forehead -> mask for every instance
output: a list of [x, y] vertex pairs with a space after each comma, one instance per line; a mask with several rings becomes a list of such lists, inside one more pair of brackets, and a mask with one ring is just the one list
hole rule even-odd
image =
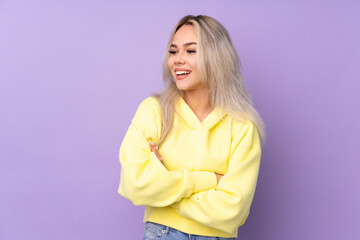
[[197, 42], [198, 38], [195, 32], [195, 30], [193, 26], [191, 25], [183, 25], [183, 26], [179, 28], [177, 32], [175, 34], [173, 40], [173, 44], [179, 45], [183, 45], [184, 43], [191, 42]]

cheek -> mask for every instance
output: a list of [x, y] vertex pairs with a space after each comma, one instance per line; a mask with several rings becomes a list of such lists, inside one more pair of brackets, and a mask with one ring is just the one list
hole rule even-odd
[[191, 65], [191, 67], [193, 70], [197, 70], [197, 58], [195, 57], [190, 59], [189, 60], [189, 65]]
[[171, 56], [168, 60], [168, 66], [171, 71], [173, 65], [173, 61], [171, 60]]

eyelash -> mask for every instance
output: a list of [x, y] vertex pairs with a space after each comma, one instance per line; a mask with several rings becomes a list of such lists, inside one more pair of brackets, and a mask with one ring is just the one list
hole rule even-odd
[[[192, 54], [197, 52], [194, 50], [187, 50], [187, 53]], [[170, 50], [169, 49], [169, 53], [171, 54], [175, 54], [178, 52]]]

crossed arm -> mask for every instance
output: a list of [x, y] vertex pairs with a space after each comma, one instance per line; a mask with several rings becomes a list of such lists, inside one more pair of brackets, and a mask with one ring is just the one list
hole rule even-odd
[[[160, 155], [158, 151], [158, 147], [155, 143], [155, 142], [152, 141], [150, 144], [150, 148], [153, 153], [154, 151], [154, 153], [159, 161], [162, 162], [163, 158]], [[217, 182], [218, 184], [223, 175], [221, 174], [215, 173]]]
[[[217, 185], [215, 188], [193, 193], [190, 197], [184, 198], [178, 202], [172, 204], [171, 206], [177, 209], [181, 216], [192, 219], [205, 225], [228, 233], [234, 232], [238, 227], [244, 223], [248, 215], [254, 194], [256, 185], [259, 168], [261, 152], [260, 143], [257, 131], [254, 125], [249, 124], [242, 138], [243, 141], [239, 141], [238, 144], [232, 153], [229, 161], [228, 172], [223, 176], [217, 173]], [[155, 145], [149, 145], [156, 158], [160, 160], [160, 156]], [[241, 142], [247, 143], [243, 146]]]
[[168, 171], [161, 162], [161, 157], [158, 152], [156, 146], [149, 144], [147, 140], [141, 136], [139, 129], [133, 124], [124, 139], [123, 143], [120, 150], [121, 172], [121, 179], [119, 189], [119, 193], [130, 200], [136, 205], [142, 205], [154, 207], [163, 207], [170, 206], [177, 209], [178, 213], [184, 217], [192, 219], [205, 225], [228, 233], [234, 232], [236, 228], [243, 224], [248, 215], [255, 189], [260, 160], [260, 153], [259, 142], [256, 131], [252, 128], [243, 138], [255, 138], [246, 142], [253, 142], [252, 146], [248, 144], [244, 145], [239, 144], [232, 153], [229, 161], [228, 172], [224, 175], [216, 174], [212, 172], [200, 171], [190, 171], [186, 169], [181, 169], [177, 171]]
[[261, 155], [260, 142], [256, 127], [252, 123], [248, 123], [236, 129], [232, 143], [230, 158], [228, 162], [228, 171], [224, 176], [208, 171], [191, 171], [187, 169], [180, 169], [176, 171], [168, 171], [161, 162], [162, 159], [157, 150], [155, 145], [149, 145], [153, 138], [158, 137], [160, 126], [154, 126], [154, 121], [146, 121], [150, 118], [158, 116], [151, 116], [152, 112], [146, 111], [150, 107], [146, 104], [141, 104], [125, 136], [120, 149], [121, 175], [119, 194], [130, 200], [136, 205], [141, 205], [153, 207], [163, 207], [170, 206], [176, 209], [180, 215], [192, 219], [205, 225], [226, 232], [231, 233], [244, 222], [248, 214], [255, 190]]
[[217, 184], [215, 173], [208, 171], [191, 171], [184, 168], [177, 171], [168, 171], [161, 163], [153, 152], [151, 152], [148, 143], [148, 138], [144, 134], [143, 130], [133, 123], [129, 128], [125, 136], [121, 146], [119, 155], [121, 166], [121, 178], [118, 193], [131, 201], [136, 205], [141, 205], [155, 207], [163, 207], [168, 206], [185, 198], [189, 197], [194, 193], [215, 188]]

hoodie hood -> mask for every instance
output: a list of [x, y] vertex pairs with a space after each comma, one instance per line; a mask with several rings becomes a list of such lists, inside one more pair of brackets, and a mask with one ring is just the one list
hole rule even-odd
[[217, 107], [210, 112], [206, 118], [201, 122], [200, 121], [192, 110], [189, 106], [181, 96], [179, 96], [175, 109], [177, 114], [182, 118], [191, 129], [206, 129], [210, 130], [212, 128], [223, 119], [228, 115], [218, 107]]

